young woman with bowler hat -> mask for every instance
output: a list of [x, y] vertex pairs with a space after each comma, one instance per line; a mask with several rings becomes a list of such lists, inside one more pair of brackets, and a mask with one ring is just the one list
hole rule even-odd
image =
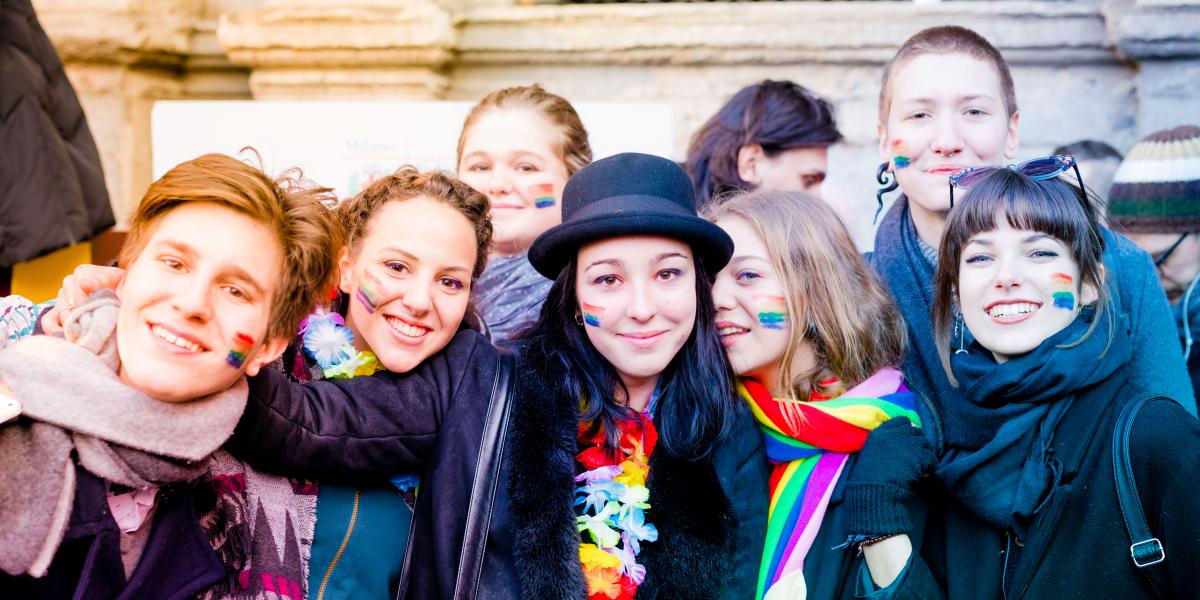
[[[498, 450], [500, 479], [494, 496], [473, 504], [470, 482], [491, 465], [478, 459], [498, 362], [497, 351], [476, 332], [462, 331], [445, 350], [410, 372], [298, 385], [269, 372], [252, 381], [252, 399], [233, 442], [235, 451], [259, 467], [310, 476], [386, 474], [416, 470], [428, 472], [419, 497], [405, 596], [425, 598], [748, 598], [752, 596], [766, 528], [767, 470], [761, 438], [746, 404], [740, 401], [714, 323], [711, 277], [727, 263], [734, 247], [727, 233], [696, 216], [690, 181], [682, 169], [668, 159], [638, 154], [620, 154], [587, 166], [569, 180], [563, 194], [564, 223], [539, 236], [528, 253], [533, 266], [554, 281], [540, 319], [518, 347], [510, 412]], [[474, 568], [461, 551], [483, 548], [477, 582], [462, 586], [463, 570]], [[491, 515], [478, 529], [460, 525], [469, 513]], [[420, 503], [437, 507], [422, 524]]]

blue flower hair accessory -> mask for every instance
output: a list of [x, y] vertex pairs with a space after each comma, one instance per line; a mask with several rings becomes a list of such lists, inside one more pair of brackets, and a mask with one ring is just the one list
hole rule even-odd
[[353, 377], [372, 374], [383, 369], [375, 354], [369, 351], [360, 352], [355, 349], [353, 332], [344, 324], [344, 320], [340, 314], [323, 309], [319, 309], [303, 321], [300, 329], [303, 339], [303, 346], [307, 354], [314, 359], [323, 371], [323, 376], [328, 379]]

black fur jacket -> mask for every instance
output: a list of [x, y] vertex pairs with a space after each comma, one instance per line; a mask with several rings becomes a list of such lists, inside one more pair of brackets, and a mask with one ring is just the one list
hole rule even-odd
[[[644, 543], [640, 561], [647, 567], [647, 576], [638, 590], [637, 598], [690, 600], [752, 598], [765, 537], [768, 505], [768, 466], [762, 446], [762, 438], [747, 407], [740, 403], [729, 433], [713, 450], [708, 460], [693, 462], [673, 458], [661, 444], [651, 457], [648, 481], [651, 507], [646, 516], [660, 531], [657, 542]], [[519, 360], [508, 451], [510, 501], [516, 572], [523, 598], [586, 598], [587, 590], [579, 560], [580, 535], [576, 528], [574, 500], [579, 402], [576, 398], [552, 398], [545, 393], [556, 374], [547, 371], [554, 362], [526, 351]]]
[[[250, 379], [250, 402], [229, 445], [234, 454], [265, 471], [328, 480], [356, 480], [409, 471], [425, 472], [418, 497], [399, 598], [452, 599], [462, 546], [485, 547], [476, 599], [583, 600], [588, 595], [579, 558], [580, 535], [575, 527], [574, 490], [578, 398], [551, 398], [547, 393], [555, 376], [548, 357], [519, 352], [499, 482], [485, 539], [465, 539], [464, 523], [470, 510], [471, 489], [497, 361], [496, 349], [477, 332], [461, 331], [445, 349], [406, 374], [384, 372], [368, 377], [297, 384], [271, 368]], [[651, 505], [646, 518], [658, 528], [659, 540], [643, 544], [641, 558], [648, 571], [637, 598], [662, 600], [749, 599], [753, 596], [766, 530], [768, 503], [768, 468], [760, 434], [748, 407], [740, 403], [726, 434], [705, 460], [693, 462], [672, 458], [661, 445], [651, 457], [648, 481]]]

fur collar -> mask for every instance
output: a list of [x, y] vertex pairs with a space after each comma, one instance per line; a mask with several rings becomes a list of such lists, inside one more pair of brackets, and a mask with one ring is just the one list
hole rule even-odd
[[[527, 346], [517, 368], [510, 447], [512, 462], [509, 484], [515, 539], [516, 570], [523, 598], [545, 599], [587, 598], [587, 589], [579, 559], [580, 536], [575, 525], [574, 489], [575, 456], [577, 452], [578, 398], [550, 398], [546, 391], [555, 389], [554, 359], [531, 354]], [[737, 521], [711, 459], [694, 462], [674, 458], [660, 445], [651, 458], [649, 480], [651, 507], [646, 518], [660, 530], [658, 542], [643, 543], [642, 558], [648, 574], [638, 592], [638, 598], [703, 600], [725, 596], [726, 571], [733, 557]]]

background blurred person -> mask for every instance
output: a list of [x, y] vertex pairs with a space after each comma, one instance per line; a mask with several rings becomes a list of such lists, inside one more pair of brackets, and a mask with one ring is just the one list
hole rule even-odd
[[[13, 0], [0, 3], [0, 116], [0, 226], [0, 296], [9, 294], [13, 266], [90, 239], [114, 225], [114, 217], [105, 185], [100, 159], [81, 106], [53, 45], [39, 24], [30, 0]], [[45, 297], [31, 297], [35, 303], [47, 299], [53, 290], [45, 290]], [[32, 290], [19, 290], [30, 296], [37, 296]], [[64, 270], [53, 282], [69, 273]]]
[[1200, 351], [1193, 349], [1195, 339], [1200, 336], [1200, 295], [1196, 289], [1200, 276], [1200, 199], [1200, 128], [1188, 125], [1152, 133], [1133, 147], [1115, 175], [1108, 207], [1108, 218], [1112, 227], [1123, 233], [1151, 255], [1158, 270], [1159, 280], [1170, 302], [1178, 330], [1194, 391], [1200, 391]]
[[562, 220], [561, 201], [562, 189], [569, 177], [593, 159], [587, 134], [575, 109], [564, 99], [535, 84], [498, 90], [487, 95], [470, 111], [464, 123], [458, 145], [457, 173], [462, 180], [486, 195], [491, 205], [491, 215], [494, 231], [491, 253], [486, 269], [476, 282], [471, 299], [482, 316], [492, 341], [501, 342], [512, 338], [535, 321], [552, 282], [536, 272], [526, 257], [529, 247], [538, 236]]
[[1114, 175], [1122, 161], [1122, 154], [1110, 145], [1102, 141], [1087, 139], [1074, 142], [1054, 149], [1051, 154], [1056, 155], [1068, 154], [1074, 157], [1084, 180], [1088, 183], [1088, 190], [1098, 202], [1099, 214], [1103, 217]]
[[741, 89], [692, 136], [684, 165], [693, 183], [698, 203], [702, 206], [713, 198], [732, 191], [767, 190], [802, 191], [819, 196], [827, 171], [827, 148], [843, 138], [836, 125], [831, 104], [802, 86], [790, 81], [765, 80]]

